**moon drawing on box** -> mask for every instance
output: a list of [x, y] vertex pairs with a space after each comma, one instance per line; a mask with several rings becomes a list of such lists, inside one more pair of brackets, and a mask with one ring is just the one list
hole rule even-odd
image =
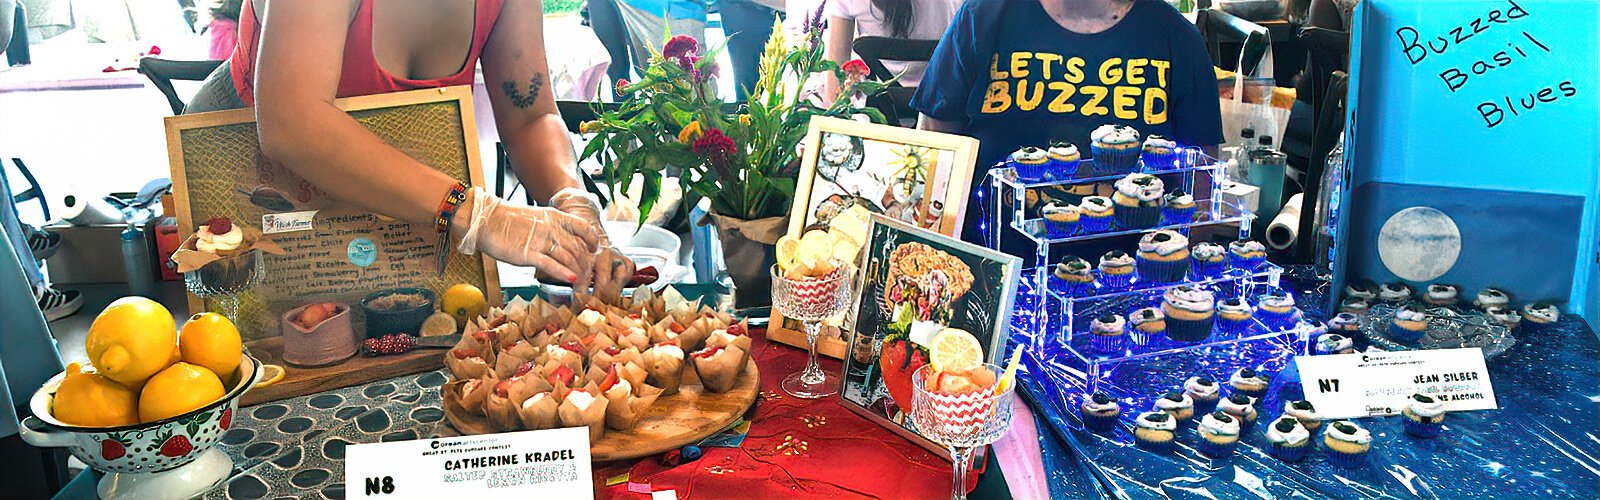
[[1454, 220], [1444, 213], [1434, 208], [1418, 206], [1401, 210], [1387, 219], [1378, 234], [1378, 251], [1381, 261], [1390, 272], [1403, 279], [1416, 282], [1427, 282], [1442, 276], [1456, 264], [1461, 250], [1461, 234]]

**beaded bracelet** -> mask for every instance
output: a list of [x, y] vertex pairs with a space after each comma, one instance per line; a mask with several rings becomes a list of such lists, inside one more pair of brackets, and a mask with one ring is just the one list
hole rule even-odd
[[439, 276], [444, 276], [448, 258], [449, 229], [454, 215], [464, 200], [468, 187], [465, 183], [457, 181], [440, 203], [435, 220], [435, 228], [439, 234], [439, 238], [436, 248], [438, 256], [438, 272]]

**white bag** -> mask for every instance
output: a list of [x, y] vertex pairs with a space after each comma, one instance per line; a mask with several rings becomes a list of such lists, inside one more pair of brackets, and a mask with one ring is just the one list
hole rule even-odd
[[[1273, 69], [1270, 37], [1260, 63], [1255, 69], [1252, 75], [1236, 74], [1231, 98], [1223, 96], [1220, 103], [1223, 129], [1225, 134], [1225, 144], [1238, 144], [1242, 142], [1241, 131], [1247, 128], [1253, 129], [1257, 138], [1266, 135], [1273, 136], [1273, 147], [1281, 149], [1291, 110], [1271, 106], [1272, 79]], [[1266, 93], [1254, 102], [1245, 102], [1245, 80], [1267, 78], [1268, 85], [1251, 87], [1265, 89]], [[1235, 68], [1245, 68], [1244, 51], [1241, 47], [1239, 64]]]

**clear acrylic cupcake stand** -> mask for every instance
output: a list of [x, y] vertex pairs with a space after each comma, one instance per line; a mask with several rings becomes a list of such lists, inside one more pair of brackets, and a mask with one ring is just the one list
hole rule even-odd
[[[987, 246], [999, 250], [1002, 228], [1009, 228], [1036, 244], [1035, 267], [1022, 273], [1033, 291], [1046, 291], [1034, 300], [1018, 300], [1019, 307], [1032, 307], [1031, 311], [1017, 311], [1029, 323], [1025, 329], [1013, 329], [1015, 340], [1039, 355], [1045, 366], [1070, 379], [1081, 380], [1090, 394], [1117, 385], [1149, 393], [1132, 396], [1142, 408], [1168, 388], [1178, 388], [1185, 378], [1202, 372], [1226, 385], [1228, 374], [1242, 366], [1274, 370], [1294, 355], [1308, 352], [1314, 326], [1301, 320], [1288, 327], [1273, 327], [1255, 318], [1242, 332], [1224, 333], [1218, 328], [1202, 342], [1176, 342], [1164, 336], [1139, 342], [1132, 334], [1125, 350], [1115, 354], [1097, 354], [1090, 350], [1088, 328], [1092, 319], [1107, 311], [1125, 316], [1137, 308], [1160, 305], [1165, 290], [1188, 283], [1214, 291], [1217, 301], [1243, 295], [1254, 305], [1258, 296], [1278, 287], [1282, 268], [1267, 262], [1254, 271], [1232, 270], [1208, 279], [1191, 274], [1179, 283], [1134, 282], [1130, 287], [1112, 290], [1098, 287], [1086, 293], [1070, 294], [1052, 284], [1054, 263], [1050, 259], [1051, 248], [1070, 248], [1076, 243], [1119, 236], [1133, 236], [1164, 229], [1190, 236], [1195, 228], [1211, 226], [1237, 226], [1239, 238], [1247, 238], [1255, 215], [1246, 208], [1214, 196], [1221, 192], [1227, 165], [1192, 148], [1183, 148], [1171, 169], [1139, 170], [1168, 179], [1167, 192], [1177, 189], [1194, 196], [1197, 210], [1194, 222], [1158, 226], [1153, 228], [1075, 234], [1062, 236], [1047, 233], [1043, 219], [1028, 217], [1026, 200], [1028, 189], [1059, 188], [1115, 182], [1127, 174], [1077, 176], [1068, 180], [1022, 182], [1011, 168], [1001, 165], [991, 171], [987, 201], [990, 218], [987, 222]], [[1079, 172], [1093, 172], [1092, 159], [1081, 162]], [[1196, 193], [1196, 183], [1209, 183], [1207, 193]], [[1137, 378], [1136, 388], [1128, 385], [1129, 377]], [[1080, 255], [1093, 263], [1098, 256]], [[1151, 376], [1176, 380], [1152, 381]], [[1131, 256], [1136, 249], [1124, 248]]]

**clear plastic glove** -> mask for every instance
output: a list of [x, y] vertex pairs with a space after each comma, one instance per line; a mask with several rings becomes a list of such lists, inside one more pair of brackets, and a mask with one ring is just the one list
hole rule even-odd
[[590, 222], [599, 238], [599, 251], [594, 257], [592, 268], [588, 272], [578, 271], [579, 278], [574, 284], [574, 290], [587, 291], [592, 286], [595, 294], [603, 301], [615, 304], [635, 271], [635, 266], [633, 262], [610, 244], [601, 222], [602, 209], [597, 198], [580, 188], [564, 188], [550, 199], [550, 206]]
[[487, 193], [482, 188], [473, 188], [467, 195], [473, 201], [465, 220], [459, 211], [452, 225], [466, 228], [458, 245], [460, 253], [471, 255], [480, 251], [500, 261], [519, 266], [532, 266], [554, 277], [573, 283], [592, 272], [595, 256], [602, 247], [603, 235], [597, 233], [594, 225], [583, 219], [552, 208], [533, 207], [509, 204]]

